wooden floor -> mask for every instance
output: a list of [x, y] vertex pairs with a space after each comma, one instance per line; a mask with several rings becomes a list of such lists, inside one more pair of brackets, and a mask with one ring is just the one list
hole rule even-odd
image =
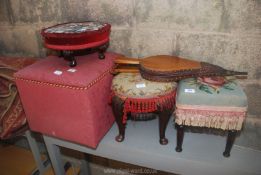
[[[28, 175], [32, 173], [36, 168], [36, 164], [33, 157], [32, 153], [29, 150], [15, 146], [11, 145], [7, 145], [3, 146], [0, 145], [0, 174], [3, 175]], [[80, 168], [71, 168], [73, 167], [69, 168], [66, 174], [71, 175], [78, 174], [80, 170]], [[54, 175], [52, 168], [49, 168], [45, 174], [46, 175]], [[42, 159], [45, 159], [45, 156], [42, 156]]]
[[[75, 175], [79, 174], [80, 170], [80, 169], [78, 166], [77, 168], [73, 169], [75, 168], [69, 168], [66, 173], [68, 175]], [[53, 169], [51, 168], [44, 174], [47, 175], [54, 175]]]

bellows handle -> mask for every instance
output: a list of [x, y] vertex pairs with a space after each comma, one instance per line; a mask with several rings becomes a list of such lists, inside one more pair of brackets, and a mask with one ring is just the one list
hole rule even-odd
[[115, 58], [114, 63], [117, 64], [124, 64], [139, 65], [140, 63], [140, 59], [134, 58], [129, 58], [124, 56], [120, 56], [120, 57]]

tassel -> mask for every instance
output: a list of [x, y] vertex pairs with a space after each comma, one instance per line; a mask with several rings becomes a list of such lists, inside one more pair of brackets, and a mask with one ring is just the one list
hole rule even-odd
[[140, 114], [141, 110], [141, 105], [140, 107], [141, 103], [142, 102], [138, 102], [137, 106], [137, 110]]

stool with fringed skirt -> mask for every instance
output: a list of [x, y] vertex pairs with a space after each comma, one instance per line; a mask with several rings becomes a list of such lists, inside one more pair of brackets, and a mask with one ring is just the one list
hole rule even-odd
[[112, 84], [112, 105], [114, 114], [119, 130], [119, 135], [115, 139], [119, 142], [123, 141], [125, 136], [125, 130], [127, 119], [128, 114], [138, 114], [157, 113], [159, 117], [159, 127], [160, 143], [164, 145], [168, 143], [168, 141], [165, 137], [165, 132], [168, 121], [173, 112], [174, 108], [176, 91], [176, 82], [171, 82], [165, 83], [148, 81], [142, 78], [139, 73], [120, 73], [114, 77]]
[[182, 149], [182, 145], [184, 134], [184, 127], [191, 126], [197, 127], [214, 128], [228, 131], [227, 141], [225, 150], [223, 154], [226, 158], [230, 156], [230, 152], [236, 136], [237, 131], [240, 131], [244, 120], [246, 115], [247, 105], [247, 99], [245, 94], [240, 86], [237, 82], [234, 77], [216, 77], [214, 78], [191, 78], [180, 81], [178, 87], [177, 92], [176, 105], [175, 116], [175, 120], [177, 131], [177, 144], [176, 151], [181, 153]]

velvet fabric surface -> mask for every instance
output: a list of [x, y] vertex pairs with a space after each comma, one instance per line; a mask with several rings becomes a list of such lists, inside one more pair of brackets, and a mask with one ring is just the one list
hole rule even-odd
[[73, 69], [68, 67], [62, 58], [51, 56], [36, 63], [20, 71], [15, 74], [17, 84], [25, 110], [30, 128], [35, 131], [52, 136], [81, 144], [94, 148], [96, 148], [99, 142], [113, 124], [114, 119], [111, 107], [108, 103], [112, 78], [110, 72], [113, 66], [113, 59], [118, 55], [113, 53], [106, 53], [106, 59], [102, 60], [98, 59], [96, 53], [75, 58], [80, 65]]

